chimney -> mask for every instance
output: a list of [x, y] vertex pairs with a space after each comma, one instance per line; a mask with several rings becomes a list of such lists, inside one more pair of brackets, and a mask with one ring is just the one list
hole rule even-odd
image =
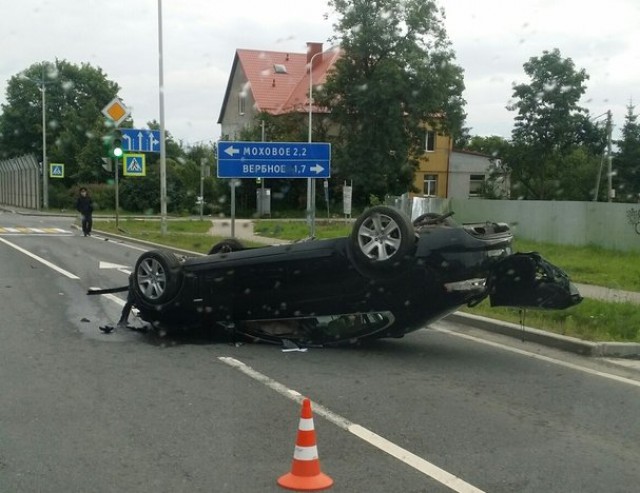
[[[323, 43], [313, 42], [307, 42], [307, 63], [308, 65], [311, 61], [312, 57], [318, 53], [322, 53], [323, 49]], [[316, 58], [322, 60], [323, 56], [321, 55]]]

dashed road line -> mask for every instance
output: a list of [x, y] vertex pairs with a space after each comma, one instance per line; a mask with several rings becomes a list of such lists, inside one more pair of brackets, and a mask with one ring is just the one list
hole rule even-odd
[[[482, 490], [466, 482], [457, 476], [446, 471], [375, 433], [341, 416], [320, 404], [313, 402], [314, 413], [323, 417], [340, 428], [354, 435], [373, 446], [397, 459], [407, 465], [458, 493], [484, 493]], [[302, 394], [289, 388], [252, 368], [244, 363], [232, 357], [218, 357], [219, 360], [261, 383], [287, 398], [301, 404], [303, 398]]]
[[50, 227], [41, 228], [29, 227], [0, 227], [0, 235], [66, 235], [68, 236], [74, 234], [70, 231], [62, 228]]

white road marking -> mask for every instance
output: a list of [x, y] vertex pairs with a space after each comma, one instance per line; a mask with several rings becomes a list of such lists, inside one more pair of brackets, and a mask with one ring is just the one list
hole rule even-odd
[[114, 302], [120, 306], [121, 307], [125, 305], [125, 301], [117, 296], [108, 293], [100, 295]]
[[119, 271], [128, 275], [131, 274], [131, 270], [129, 270], [128, 266], [124, 265], [107, 262], [103, 261], [99, 261], [99, 269], [114, 269]]
[[71, 279], [80, 279], [79, 277], [67, 271], [44, 259], [0, 237], [0, 242], [4, 243], [9, 246], [41, 263], [67, 277]]
[[[483, 493], [483, 491], [433, 464], [369, 430], [333, 412], [320, 404], [313, 402], [313, 412], [323, 417], [340, 428], [345, 430], [418, 471], [455, 491], [459, 493]], [[285, 386], [236, 359], [231, 357], [219, 357], [218, 359], [268, 387], [289, 399], [301, 404], [304, 397], [298, 392]]]
[[508, 351], [535, 359], [551, 363], [568, 368], [586, 373], [592, 375], [597, 376], [637, 387], [640, 387], [640, 382], [635, 380], [589, 368], [572, 363], [509, 346], [454, 331], [441, 327], [437, 327], [437, 323], [434, 323], [429, 330], [433, 330], [476, 342], [482, 344]]
[[97, 234], [92, 233], [90, 238], [97, 239], [104, 241], [111, 241], [112, 244], [125, 247], [134, 250], [142, 252], [148, 252], [151, 247], [146, 248], [137, 246], [126, 242], [124, 240], [114, 239], [104, 236]]

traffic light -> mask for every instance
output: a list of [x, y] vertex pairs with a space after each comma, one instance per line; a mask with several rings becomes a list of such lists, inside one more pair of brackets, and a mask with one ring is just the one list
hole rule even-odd
[[112, 132], [113, 138], [111, 143], [110, 154], [111, 157], [118, 158], [122, 157], [123, 153], [122, 142], [122, 134], [120, 130], [115, 130]]
[[103, 136], [103, 142], [105, 155], [112, 158], [118, 158], [122, 157], [123, 153], [122, 140], [122, 132], [119, 130], [112, 130], [111, 132]]

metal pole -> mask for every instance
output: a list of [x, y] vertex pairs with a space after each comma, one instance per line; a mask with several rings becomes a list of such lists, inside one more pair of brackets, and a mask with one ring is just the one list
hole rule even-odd
[[[261, 190], [259, 202], [258, 207], [258, 216], [261, 217], [265, 215], [265, 209], [264, 205], [265, 199], [265, 180], [264, 176], [260, 179], [261, 183]], [[265, 143], [265, 122], [266, 121], [262, 120], [261, 125], [261, 141]]]
[[236, 199], [235, 194], [236, 182], [233, 177], [231, 180], [231, 237], [235, 239], [235, 225], [236, 205]]
[[607, 168], [608, 183], [607, 198], [608, 202], [612, 202], [612, 191], [613, 193], [612, 184], [612, 125], [612, 113], [610, 109], [607, 113], [607, 127], [608, 131], [607, 144], [608, 170]]
[[203, 193], [204, 195], [204, 180], [205, 158], [201, 158], [201, 163], [200, 186], [200, 219], [202, 222], [203, 218], [203, 214], [204, 198]]
[[42, 154], [43, 192], [43, 209], [47, 209], [49, 206], [48, 181], [49, 169], [48, 170], [46, 143], [47, 145], [46, 130], [46, 95], [45, 72], [45, 67], [43, 61], [42, 72], [42, 85], [41, 87], [42, 95]]
[[115, 165], [115, 214], [116, 230], [120, 229], [119, 228], [119, 160], [116, 156], [114, 159]]
[[163, 62], [162, 7], [162, 1], [158, 0], [158, 35], [159, 57], [159, 100], [160, 122], [160, 190], [161, 216], [161, 234], [164, 235], [167, 233], [167, 199], [166, 176], [166, 156], [165, 133], [164, 100]]
[[[311, 178], [307, 178], [307, 219], [310, 230], [310, 237], [315, 237], [315, 180]], [[313, 92], [312, 78], [313, 62], [316, 56], [322, 55], [322, 52], [318, 52], [311, 57], [309, 65], [309, 103], [308, 126], [308, 142], [312, 144], [312, 131], [313, 97], [312, 90]]]
[[[604, 161], [605, 151], [603, 148], [599, 170], [597, 176], [595, 189], [593, 201], [598, 201], [599, 192], [601, 176]], [[595, 117], [588, 119], [594, 121], [600, 118], [605, 115], [609, 115], [610, 111], [605, 112], [607, 113], [603, 113]]]

